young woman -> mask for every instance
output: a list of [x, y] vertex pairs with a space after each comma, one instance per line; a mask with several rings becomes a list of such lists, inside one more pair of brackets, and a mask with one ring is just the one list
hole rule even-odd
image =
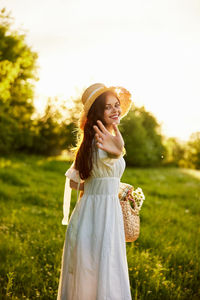
[[[117, 126], [120, 122], [120, 119], [127, 114], [132, 104], [131, 95], [127, 90], [121, 87], [107, 87], [100, 83], [96, 83], [87, 88], [82, 96], [82, 102], [84, 106], [79, 122], [79, 127], [82, 132], [82, 136], [77, 147], [75, 159], [73, 163], [66, 173], [66, 181], [64, 199], [64, 217], [62, 223], [68, 225], [63, 250], [60, 278], [59, 283], [57, 300], [131, 300], [130, 285], [126, 252], [126, 246], [122, 211], [119, 200], [118, 194], [120, 179], [125, 169], [125, 161], [123, 157], [125, 153], [124, 142], [120, 132]], [[71, 189], [77, 189], [77, 202], [68, 223], [68, 219], [71, 193]], [[78, 192], [81, 191], [81, 196], [78, 200]]]

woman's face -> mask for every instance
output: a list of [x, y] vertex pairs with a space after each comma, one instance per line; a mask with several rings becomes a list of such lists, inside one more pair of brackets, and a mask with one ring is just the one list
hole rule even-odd
[[110, 94], [106, 96], [106, 99], [104, 113], [104, 119], [107, 126], [105, 127], [110, 128], [112, 128], [112, 124], [115, 123], [115, 124], [119, 124], [120, 122], [121, 109], [119, 100], [113, 95]]

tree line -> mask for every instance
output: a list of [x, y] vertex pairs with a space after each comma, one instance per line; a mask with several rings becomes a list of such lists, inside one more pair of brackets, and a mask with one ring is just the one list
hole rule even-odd
[[[76, 143], [78, 128], [78, 121], [81, 104], [81, 96], [73, 99], [74, 107], [70, 108], [64, 106], [61, 110], [55, 107], [56, 98], [49, 98], [43, 115], [37, 114], [34, 104], [34, 84], [38, 79], [37, 72], [38, 66], [37, 64], [38, 54], [31, 49], [26, 42], [26, 35], [19, 30], [12, 29], [13, 19], [4, 7], [0, 12], [0, 155], [7, 155], [21, 152], [29, 154], [56, 155], [61, 154], [63, 150], [70, 150]], [[145, 110], [144, 106], [132, 108], [127, 116], [121, 120], [119, 127], [125, 142], [126, 153], [125, 158], [128, 165], [137, 167], [172, 166], [200, 169], [200, 132], [196, 132], [192, 134], [187, 142], [183, 143], [178, 139], [173, 137], [167, 138], [161, 132], [161, 127], [153, 114]]]

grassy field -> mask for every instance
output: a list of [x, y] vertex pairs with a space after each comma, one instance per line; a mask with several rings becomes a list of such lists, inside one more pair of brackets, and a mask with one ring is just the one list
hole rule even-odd
[[[65, 178], [64, 173], [71, 164], [64, 159], [19, 155], [15, 157], [8, 157], [0, 158], [0, 278], [0, 299], [56, 299], [60, 271], [62, 250], [65, 236], [66, 226], [61, 225], [62, 215], [62, 206]], [[121, 181], [132, 184], [135, 188], [141, 186], [146, 197], [140, 214], [141, 224], [140, 238], [133, 243], [127, 243], [127, 253], [131, 285], [132, 299], [173, 299], [200, 299], [200, 275], [199, 271], [200, 227], [200, 171], [186, 169], [166, 168], [152, 168], [146, 169], [126, 168]], [[71, 213], [75, 205], [76, 192], [72, 191]]]

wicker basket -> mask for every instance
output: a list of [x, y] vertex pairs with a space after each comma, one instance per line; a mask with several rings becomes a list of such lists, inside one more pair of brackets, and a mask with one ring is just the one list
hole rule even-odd
[[126, 198], [128, 191], [134, 187], [128, 184], [120, 182], [119, 196], [120, 204], [122, 209], [124, 225], [125, 235], [126, 242], [132, 242], [136, 240], [139, 236], [140, 232], [140, 220], [139, 211], [135, 209], [132, 208], [130, 202]]

